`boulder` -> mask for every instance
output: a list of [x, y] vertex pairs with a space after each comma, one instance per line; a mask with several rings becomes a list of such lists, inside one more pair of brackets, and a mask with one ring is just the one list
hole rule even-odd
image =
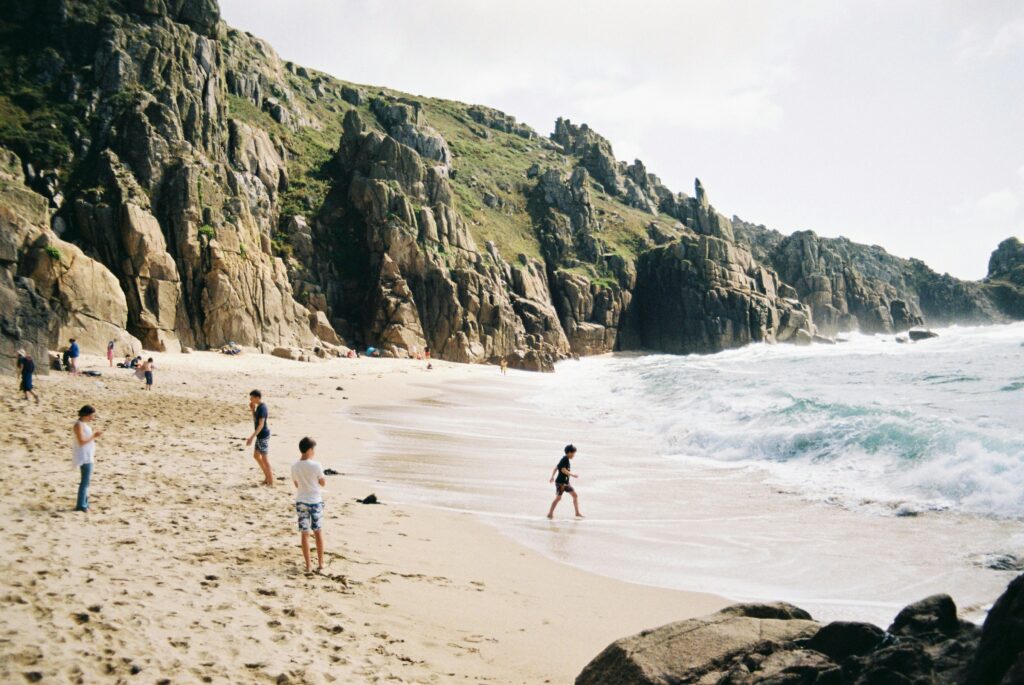
[[317, 311], [310, 314], [310, 326], [314, 335], [322, 341], [336, 346], [341, 345], [341, 341], [328, 320], [326, 314], [322, 311]]
[[61, 240], [47, 230], [22, 259], [21, 269], [34, 283], [39, 294], [48, 300], [51, 309], [55, 314], [55, 321], [49, 336], [50, 345], [55, 348], [66, 345], [69, 338], [75, 338], [83, 349], [97, 354], [104, 353], [110, 340], [115, 341], [117, 355], [140, 352], [142, 348], [141, 342], [126, 331], [128, 312], [125, 296], [115, 276], [102, 264], [88, 257], [76, 246]]
[[788, 643], [812, 635], [818, 628], [818, 624], [808, 618], [797, 618], [809, 615], [790, 605], [738, 605], [708, 616], [681, 621], [614, 642], [585, 667], [575, 681], [576, 685], [681, 685], [687, 683], [716, 682], [728, 672], [728, 663], [733, 656], [754, 652], [766, 643]]
[[281, 347], [275, 347], [271, 352], [272, 355], [279, 358], [297, 361], [301, 360], [304, 355], [303, 351], [299, 348]]
[[1007, 685], [1024, 682], [1024, 597], [1024, 574], [1015, 577], [1004, 593], [992, 606], [983, 625], [979, 643], [969, 672], [968, 685]]
[[930, 330], [910, 330], [906, 333], [911, 341], [918, 341], [936, 337], [938, 337], [938, 334]]

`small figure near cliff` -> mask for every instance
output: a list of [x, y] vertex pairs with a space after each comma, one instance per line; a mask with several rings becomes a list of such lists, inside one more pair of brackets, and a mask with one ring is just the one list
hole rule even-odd
[[569, 484], [570, 478], [579, 478], [578, 474], [571, 473], [571, 461], [575, 456], [577, 451], [574, 445], [570, 444], [564, 448], [564, 455], [553, 470], [549, 483], [555, 482], [556, 494], [546, 518], [552, 519], [555, 509], [559, 503], [563, 494], [567, 492], [572, 496], [576, 517], [583, 518], [579, 508], [578, 497], [573, 487]]
[[506, 375], [508, 366], [507, 358], [503, 357], [500, 362], [500, 370], [502, 375]]
[[311, 563], [309, 539], [309, 532], [314, 534], [318, 562], [317, 573], [322, 572], [324, 567], [324, 542], [322, 534], [322, 518], [324, 505], [321, 488], [326, 485], [325, 473], [320, 463], [314, 461], [316, 440], [305, 436], [299, 443], [300, 459], [291, 466], [291, 475], [296, 489], [295, 504], [306, 573], [311, 573]]
[[27, 402], [30, 394], [38, 404], [39, 399], [34, 390], [33, 376], [35, 369], [35, 364], [33, 359], [24, 349], [20, 349], [17, 354], [18, 356], [16, 365], [21, 377], [19, 389], [24, 393], [24, 398]]
[[115, 341], [111, 339], [108, 343], [106, 353], [109, 367], [113, 369], [114, 361], [113, 363], [114, 355]]
[[253, 432], [247, 440], [245, 445], [251, 445], [255, 439], [253, 457], [264, 473], [264, 486], [274, 486], [274, 481], [271, 466], [269, 462], [269, 441], [271, 434], [268, 423], [269, 411], [266, 405], [262, 400], [262, 394], [260, 390], [252, 390], [249, 397], [249, 407], [253, 417], [254, 427]]
[[155, 367], [154, 359], [150, 356], [142, 365], [141, 370], [142, 370], [146, 385], [146, 390], [151, 392], [153, 385], [154, 376], [153, 375]]
[[80, 355], [80, 348], [75, 338], [69, 339], [70, 345], [67, 352], [67, 355], [70, 366], [71, 373], [76, 376], [79, 375], [78, 359]]
[[89, 509], [88, 491], [90, 484], [96, 445], [96, 440], [103, 435], [103, 430], [94, 431], [91, 424], [96, 415], [95, 409], [90, 405], [85, 405], [78, 411], [78, 419], [73, 427], [72, 461], [74, 467], [80, 469], [80, 482], [77, 495], [75, 511], [87, 513]]

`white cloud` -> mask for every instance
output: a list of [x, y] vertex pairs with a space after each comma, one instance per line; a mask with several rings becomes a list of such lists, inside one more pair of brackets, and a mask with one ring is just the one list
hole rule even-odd
[[957, 58], [959, 63], [966, 64], [988, 60], [1009, 55], [1024, 48], [1024, 17], [1007, 21], [994, 29], [975, 25], [962, 30], [957, 40]]
[[1018, 169], [1018, 175], [1022, 183], [1024, 183], [1024, 165], [1021, 165]]
[[995, 221], [1011, 219], [1020, 205], [1020, 201], [1015, 193], [1008, 188], [988, 193], [978, 200], [976, 206], [983, 218]]

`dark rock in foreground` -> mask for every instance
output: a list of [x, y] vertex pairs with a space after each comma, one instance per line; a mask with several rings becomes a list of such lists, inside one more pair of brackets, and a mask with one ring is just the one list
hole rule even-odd
[[911, 341], [918, 341], [938, 337], [938, 334], [930, 330], [911, 330], [907, 332]]
[[958, 618], [956, 605], [948, 595], [934, 595], [903, 608], [886, 631], [867, 623], [835, 622], [822, 626], [803, 610], [788, 604], [734, 605], [711, 615], [670, 624], [613, 642], [582, 670], [575, 685], [713, 685], [818, 685], [923, 684], [1009, 685], [1024, 682], [1024, 574], [1015, 579], [994, 605], [982, 629]]

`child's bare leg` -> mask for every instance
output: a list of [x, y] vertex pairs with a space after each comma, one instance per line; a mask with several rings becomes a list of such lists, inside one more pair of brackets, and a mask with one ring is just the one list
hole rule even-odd
[[[301, 539], [302, 549], [306, 572], [310, 572], [311, 570], [310, 548], [309, 543], [309, 533], [304, 531], [305, 532], [301, 532]], [[319, 549], [319, 535], [318, 537], [318, 551]]]
[[324, 542], [322, 532], [322, 530], [316, 530], [314, 533], [317, 555], [318, 563], [318, 572], [324, 569]]
[[273, 485], [272, 474], [267, 455], [264, 454], [258, 451], [254, 451], [253, 456], [257, 462], [263, 473], [264, 477], [264, 485]]
[[557, 495], [553, 501], [548, 512], [547, 517], [549, 519], [553, 518], [553, 514], [556, 507], [560, 501], [562, 495]]
[[572, 496], [575, 512], [575, 516], [582, 518], [583, 516], [579, 508], [578, 497], [576, 493], [572, 492]]

